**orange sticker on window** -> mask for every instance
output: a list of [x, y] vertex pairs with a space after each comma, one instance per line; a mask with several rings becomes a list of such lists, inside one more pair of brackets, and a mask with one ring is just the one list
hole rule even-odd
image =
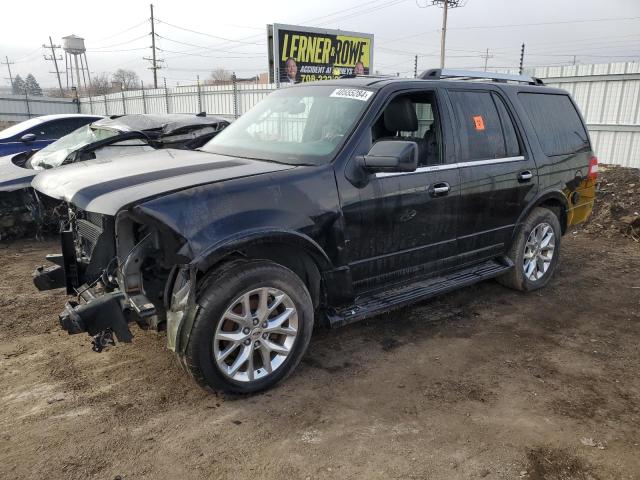
[[475, 125], [475, 129], [478, 131], [482, 131], [485, 130], [485, 126], [484, 124], [483, 117], [479, 115], [478, 116], [474, 116], [473, 119]]

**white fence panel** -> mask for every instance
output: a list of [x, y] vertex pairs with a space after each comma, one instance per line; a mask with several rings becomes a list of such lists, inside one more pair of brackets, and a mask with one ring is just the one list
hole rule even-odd
[[36, 116], [66, 113], [78, 113], [78, 104], [72, 99], [40, 96], [14, 95], [0, 95], [0, 120], [14, 122], [20, 122]]

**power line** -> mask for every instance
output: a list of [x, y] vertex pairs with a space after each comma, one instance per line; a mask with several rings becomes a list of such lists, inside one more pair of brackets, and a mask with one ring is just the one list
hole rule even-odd
[[[581, 46], [588, 45], [601, 45], [609, 43], [628, 43], [623, 40], [614, 40], [617, 38], [640, 37], [640, 33], [635, 34], [619, 35], [611, 35], [599, 37], [578, 38], [568, 41], [560, 41], [538, 42], [534, 44], [538, 48], [547, 49], [551, 48], [554, 49], [561, 44], [563, 46], [576, 44]], [[492, 50], [497, 51], [511, 50], [511, 47], [497, 47]]]
[[147, 37], [149, 33], [146, 33], [142, 35], [132, 39], [114, 44], [104, 46], [95, 48], [96, 49], [88, 49], [88, 51], [97, 52], [101, 50], [119, 46], [125, 45]]
[[324, 25], [337, 21], [343, 21], [348, 20], [355, 17], [359, 17], [376, 11], [403, 3], [409, 0], [393, 0], [386, 3], [371, 7], [371, 8], [359, 10], [359, 11], [352, 12], [346, 15], [341, 15], [336, 19], [332, 19], [322, 22], [318, 25]]
[[140, 22], [124, 30], [123, 30], [111, 35], [94, 41], [94, 43], [100, 43], [100, 42], [114, 38], [124, 33], [126, 33], [134, 29], [147, 23], [149, 19], [147, 18]]
[[235, 40], [206, 33], [190, 29], [173, 24], [159, 19], [156, 19], [158, 23], [161, 23], [177, 29], [197, 34], [225, 41], [225, 42], [238, 43], [254, 45], [260, 45], [260, 43], [251, 42], [247, 42], [240, 40]]
[[264, 55], [244, 56], [223, 56], [207, 55], [195, 53], [186, 53], [168, 50], [158, 47], [155, 48], [159, 51], [170, 53], [175, 53], [182, 54], [174, 57], [167, 57], [167, 59], [177, 58], [183, 56], [193, 56], [206, 58], [223, 59], [243, 59], [260, 58], [264, 58]]
[[[188, 55], [199, 50], [206, 50], [215, 51], [223, 53], [231, 53], [240, 54], [245, 52], [240, 52], [227, 51], [213, 48], [201, 45], [180, 41], [173, 39], [157, 34], [156, 35], [157, 37], [170, 42], [175, 43], [182, 45], [188, 46], [197, 47], [196, 49], [186, 50], [172, 53], [178, 53]], [[254, 52], [246, 52], [248, 54], [252, 53]]]
[[[340, 16], [347, 12], [351, 10], [355, 10], [364, 6], [369, 7], [373, 7], [375, 3], [376, 3], [382, 0], [372, 0], [374, 1], [369, 1], [357, 4], [351, 7], [345, 8], [335, 12], [317, 17], [308, 19], [301, 23], [307, 23], [314, 22], [318, 20], [323, 20], [331, 17]], [[388, 4], [392, 2], [387, 1]]]
[[[341, 21], [355, 16], [362, 15], [408, 1], [409, 0], [388, 0], [382, 4], [374, 5], [378, 0], [366, 2], [325, 15], [304, 20], [298, 23], [308, 23], [322, 19], [341, 15]], [[213, 50], [231, 43], [249, 45], [256, 45], [260, 46], [265, 45], [265, 41], [257, 42], [246, 41], [262, 37], [265, 35], [254, 35], [237, 39], [232, 39], [216, 36], [170, 23], [157, 18], [157, 21], [178, 29], [218, 39], [224, 42], [206, 47], [202, 46], [197, 48]], [[346, 12], [360, 8], [367, 5], [367, 8], [355, 12], [351, 12], [346, 16], [342, 15]], [[228, 47], [231, 48], [238, 48], [242, 45]], [[227, 51], [226, 53], [236, 53]]]
[[24, 63], [29, 59], [34, 59], [29, 57], [40, 57], [41, 47], [38, 47], [38, 48], [16, 59], [14, 59], [13, 63]]
[[[569, 21], [531, 23], [519, 24], [489, 25], [474, 25], [459, 27], [451, 27], [448, 29], [461, 30], [478, 29], [501, 28], [550, 25], [561, 24], [597, 22], [604, 21], [635, 20], [640, 19], [640, 17], [623, 17], [621, 18], [599, 19], [571, 20]], [[390, 38], [385, 39], [385, 43], [393, 43], [415, 37], [419, 37], [429, 33], [436, 33], [440, 30], [435, 29], [421, 32], [400, 37]], [[605, 39], [616, 38], [611, 36], [607, 36], [605, 37], [598, 37]], [[639, 34], [623, 35], [622, 37], [632, 36], [636, 36]], [[577, 39], [576, 38], [575, 43], [581, 43], [581, 40]], [[590, 37], [586, 40], [594, 40], [594, 37]], [[550, 44], [556, 44], [556, 42], [544, 42]], [[498, 48], [494, 50], [503, 50], [506, 48]]]
[[550, 22], [529, 23], [515, 24], [493, 25], [464, 26], [460, 27], [453, 27], [449, 29], [459, 30], [505, 28], [517, 27], [536, 26], [561, 25], [566, 24], [587, 23], [598, 22], [617, 21], [638, 20], [640, 17], [618, 17], [616, 18], [602, 18], [594, 19], [574, 20]]
[[98, 51], [92, 50], [88, 50], [89, 52], [94, 53], [106, 53], [125, 52], [145, 50], [146, 50], [150, 47], [138, 47], [136, 48], [123, 49], [109, 50], [96, 50]]

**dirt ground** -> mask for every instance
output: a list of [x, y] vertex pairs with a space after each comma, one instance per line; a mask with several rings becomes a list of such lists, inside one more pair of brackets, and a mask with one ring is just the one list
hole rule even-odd
[[90, 351], [89, 336], [69, 336], [57, 327], [56, 315], [66, 301], [63, 292], [36, 293], [29, 274], [46, 252], [56, 251], [56, 242], [18, 242], [0, 250], [0, 405], [0, 478], [105, 479], [243, 478], [374, 479], [625, 479], [640, 478], [640, 244], [628, 238], [608, 239], [581, 232], [565, 236], [560, 267], [554, 280], [544, 291], [524, 295], [488, 281], [430, 302], [338, 330], [317, 332], [300, 367], [284, 384], [264, 394], [238, 399], [206, 394], [183, 373], [158, 334], [137, 330], [133, 345], [119, 345], [99, 355]]

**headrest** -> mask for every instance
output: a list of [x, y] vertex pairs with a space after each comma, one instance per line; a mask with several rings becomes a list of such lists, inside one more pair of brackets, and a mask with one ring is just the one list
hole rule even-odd
[[384, 112], [384, 120], [385, 128], [392, 132], [402, 131], [409, 132], [418, 130], [418, 120], [415, 108], [411, 100], [405, 97], [401, 97], [393, 100], [386, 108]]

